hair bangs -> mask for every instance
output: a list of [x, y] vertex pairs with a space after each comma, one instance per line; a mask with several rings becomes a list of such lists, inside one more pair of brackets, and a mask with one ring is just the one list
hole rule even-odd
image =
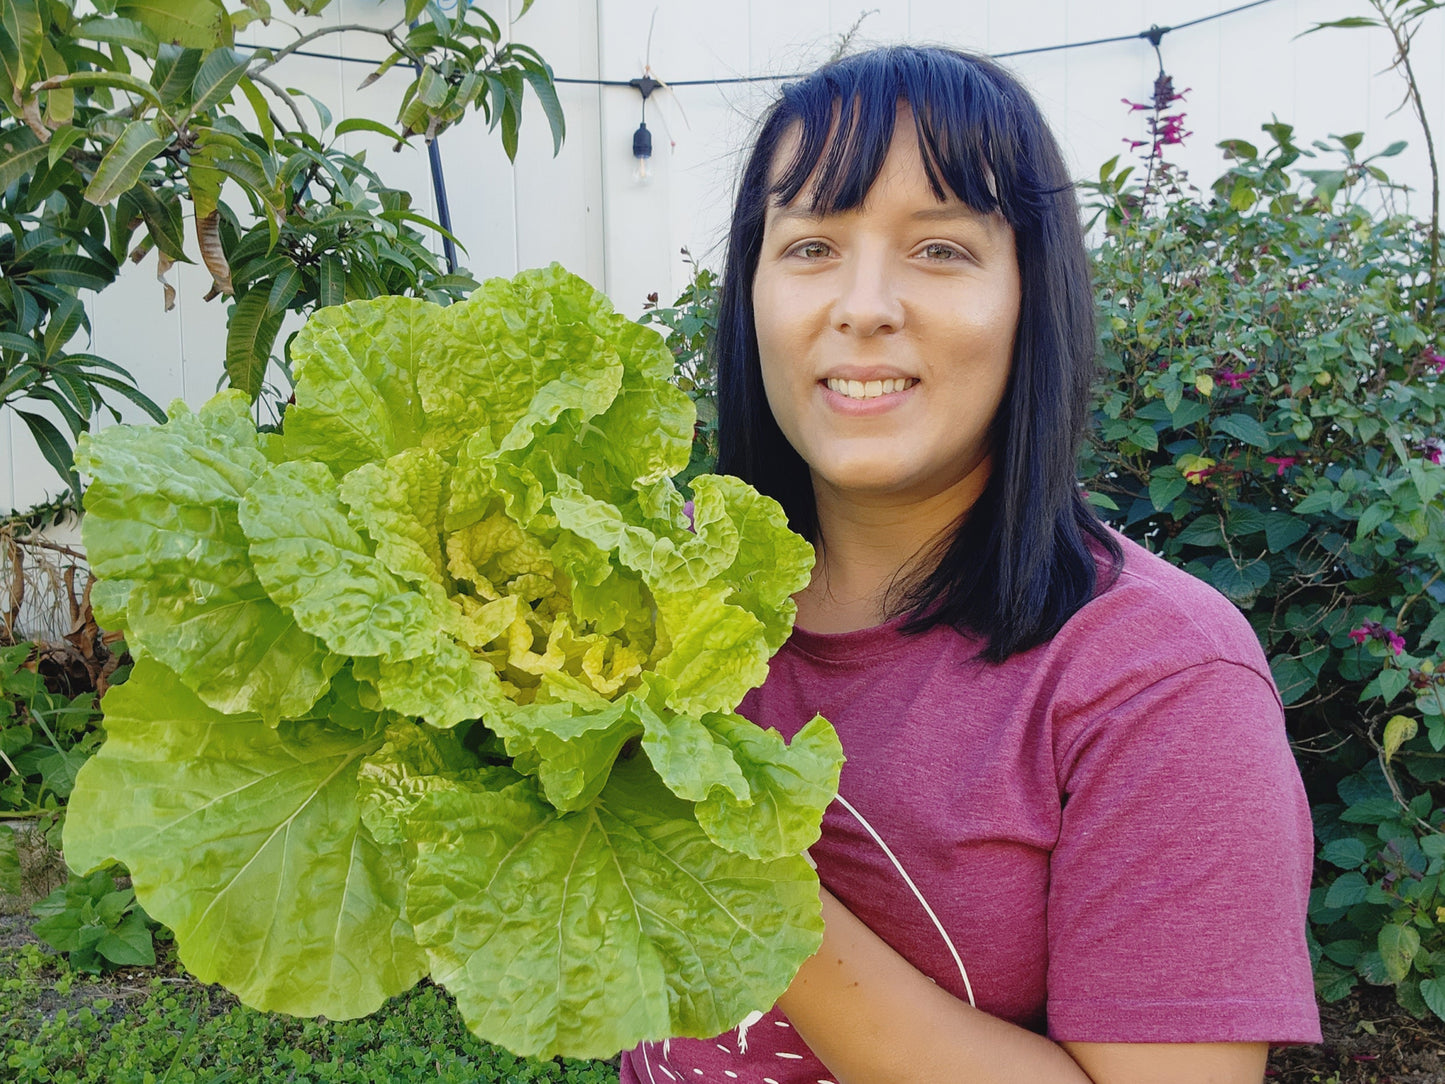
[[[810, 79], [784, 87], [774, 122], [797, 132], [793, 152], [768, 191], [771, 198], [786, 206], [805, 191], [810, 213], [824, 215], [861, 207], [881, 170], [894, 136], [899, 107], [907, 105], [927, 179], [938, 201], [945, 201], [948, 191], [981, 215], [1001, 210], [1014, 221], [1000, 193], [1015, 191], [1013, 168], [992, 158], [993, 148], [1007, 147], [1004, 104], [992, 84], [956, 55], [887, 47], [823, 70]], [[940, 64], [958, 70], [938, 71]]]

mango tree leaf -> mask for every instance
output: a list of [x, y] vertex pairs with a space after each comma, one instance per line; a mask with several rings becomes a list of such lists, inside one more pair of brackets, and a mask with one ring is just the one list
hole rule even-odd
[[1354, 28], [1377, 27], [1383, 25], [1377, 20], [1365, 17], [1354, 16], [1328, 22], [1316, 23], [1298, 36], [1304, 36], [1322, 30], [1332, 28]]
[[226, 373], [232, 387], [241, 390], [252, 402], [258, 397], [264, 385], [265, 372], [271, 361], [271, 351], [285, 314], [272, 311], [269, 306], [269, 290], [254, 290], [246, 293], [237, 303], [228, 323], [226, 345]]
[[189, 94], [200, 66], [203, 50], [196, 48], [182, 48], [176, 45], [167, 43], [160, 46], [151, 76], [151, 82], [163, 103], [169, 107], [181, 101]]
[[151, 30], [161, 42], [206, 50], [226, 42], [228, 24], [224, 10], [216, 0], [126, 0], [115, 5], [115, 14], [141, 23]]
[[72, 124], [62, 124], [52, 135], [45, 154], [49, 166], [53, 167], [71, 147], [76, 145], [89, 134], [83, 129], [79, 129]]
[[135, 186], [145, 168], [170, 142], [170, 135], [164, 133], [157, 121], [134, 121], [127, 125], [120, 137], [107, 151], [84, 194], [87, 201], [103, 206]]
[[541, 800], [530, 780], [498, 791], [446, 791], [426, 795], [408, 825], [418, 856], [407, 890], [407, 915], [429, 957], [433, 976], [454, 995], [464, 1019], [478, 1035], [525, 1056], [606, 1056], [650, 1038], [718, 1035], [758, 1007], [772, 1004], [822, 938], [816, 879], [800, 856], [761, 863], [716, 847], [693, 821], [688, 804], [671, 796], [642, 759], [617, 765], [605, 790], [584, 810], [562, 815]]
[[181, 960], [202, 982], [222, 982], [248, 1004], [264, 1010], [343, 1019], [367, 1014], [420, 979], [426, 965], [401, 914], [405, 860], [397, 845], [378, 845], [362, 827], [357, 799], [359, 764], [382, 744], [376, 729], [357, 731], [329, 725], [324, 716], [280, 723], [273, 729], [255, 715], [224, 716], [206, 707], [166, 668], [142, 655], [127, 683], [112, 688], [104, 699], [108, 740], [82, 771], [70, 804], [64, 848], [70, 865], [87, 870], [115, 858], [130, 868], [138, 898], [150, 914], [175, 931]]
[[322, 308], [341, 305], [345, 302], [345, 266], [341, 258], [332, 252], [321, 257], [317, 307]]
[[16, 409], [16, 413], [26, 425], [44, 458], [71, 487], [73, 492], [80, 493], [79, 480], [73, 467], [73, 454], [70, 443], [48, 419], [40, 415]]
[[77, 21], [72, 34], [77, 38], [117, 45], [151, 58], [157, 55], [159, 40], [153, 30], [137, 20], [117, 17], [94, 16]]
[[47, 159], [47, 148], [29, 128], [19, 127], [0, 133], [0, 192], [5, 190], [22, 178], [32, 175], [41, 162]]
[[249, 57], [231, 49], [217, 49], [207, 55], [200, 65], [192, 86], [193, 99], [189, 111], [192, 116], [209, 110], [227, 99], [245, 73], [250, 62]]
[[554, 143], [554, 156], [559, 153], [565, 136], [565, 117], [557, 95], [550, 68], [543, 66], [525, 65], [522, 70], [528, 85], [532, 87], [548, 121]]
[[96, 290], [104, 289], [116, 278], [117, 270], [113, 264], [105, 263], [77, 254], [58, 252], [49, 252], [35, 258], [25, 271], [31, 279], [48, 280], [45, 285], [56, 284]]
[[29, 95], [29, 84], [38, 73], [40, 57], [45, 38], [45, 26], [36, 0], [7, 0], [0, 8], [0, 62], [8, 88], [7, 96], [12, 108]]
[[275, 154], [274, 122], [269, 106], [257, 85], [243, 74], [238, 80], [238, 84], [251, 107], [256, 118], [258, 130], [270, 153]]
[[367, 118], [346, 118], [336, 124], [333, 135], [338, 137], [356, 131], [366, 131], [383, 135], [397, 142], [402, 142], [402, 135], [394, 129], [376, 120]]
[[121, 90], [138, 96], [154, 105], [163, 104], [160, 97], [152, 85], [137, 77], [124, 72], [108, 71], [80, 71], [54, 77], [46, 80], [39, 85], [39, 90], [68, 89], [98, 87]]
[[179, 194], [171, 190], [163, 199], [147, 184], [137, 184], [129, 190], [144, 218], [150, 235], [161, 251], [170, 259], [177, 262], [190, 262], [184, 247], [184, 226]]

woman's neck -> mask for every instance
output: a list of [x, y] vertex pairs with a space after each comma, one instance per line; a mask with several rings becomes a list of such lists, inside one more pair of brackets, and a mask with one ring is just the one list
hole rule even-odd
[[810, 584], [795, 596], [798, 607], [797, 625], [812, 632], [837, 633], [873, 627], [893, 617], [901, 593], [929, 571], [939, 541], [952, 533], [961, 514], [956, 498], [904, 503], [839, 500], [825, 488], [815, 486], [818, 522], [817, 559]]

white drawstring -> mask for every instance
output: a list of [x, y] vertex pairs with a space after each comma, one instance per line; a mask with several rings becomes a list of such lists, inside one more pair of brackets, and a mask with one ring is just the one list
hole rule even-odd
[[959, 969], [965, 988], [970, 1006], [976, 1007], [974, 995], [967, 973], [957, 950], [942, 924], [929, 904], [912, 879], [892, 851], [873, 827], [840, 793], [836, 799], [847, 811], [853, 815], [878, 844], [897, 870], [920, 903], [940, 934]]

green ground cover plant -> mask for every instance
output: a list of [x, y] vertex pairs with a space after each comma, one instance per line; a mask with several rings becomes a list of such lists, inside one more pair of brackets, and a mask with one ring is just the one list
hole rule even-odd
[[361, 1020], [339, 1021], [295, 1018], [248, 1009], [224, 991], [179, 978], [173, 961], [163, 956], [160, 968], [101, 978], [77, 972], [31, 943], [0, 947], [0, 1076], [17, 1084], [221, 1084], [225, 1081], [324, 1084], [614, 1084], [619, 1074], [611, 1061], [525, 1060], [478, 1040], [467, 1029], [450, 998], [437, 987], [426, 983], [389, 1001], [376, 1015]]

